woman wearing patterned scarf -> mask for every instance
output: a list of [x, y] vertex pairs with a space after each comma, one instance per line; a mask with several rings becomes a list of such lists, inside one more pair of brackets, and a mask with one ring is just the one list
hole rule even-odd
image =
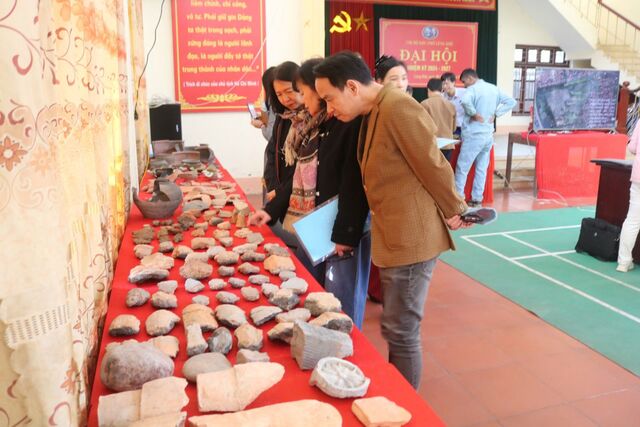
[[292, 223], [319, 205], [337, 195], [338, 199], [338, 212], [333, 228], [331, 239], [336, 244], [336, 254], [314, 268], [302, 249], [298, 248], [296, 255], [324, 288], [340, 299], [343, 309], [353, 320], [357, 326], [361, 327], [364, 314], [370, 262], [370, 234], [362, 232], [369, 211], [356, 156], [360, 119], [347, 123], [342, 123], [328, 114], [324, 103], [315, 91], [313, 69], [322, 59], [311, 59], [301, 64], [294, 87], [302, 94], [306, 114], [297, 114], [292, 126], [297, 131], [289, 133], [284, 146], [284, 155], [287, 165], [295, 165], [292, 183], [287, 192], [280, 192], [261, 210], [252, 215], [249, 222], [261, 225], [282, 219], [285, 230], [292, 230]]

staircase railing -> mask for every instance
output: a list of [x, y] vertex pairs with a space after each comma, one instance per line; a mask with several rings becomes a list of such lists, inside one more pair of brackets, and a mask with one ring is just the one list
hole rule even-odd
[[636, 24], [603, 2], [603, 0], [564, 0], [564, 2], [569, 4], [575, 8], [583, 18], [596, 28], [598, 35], [598, 43], [601, 45], [616, 46], [624, 46], [634, 50], [640, 54], [640, 26]]

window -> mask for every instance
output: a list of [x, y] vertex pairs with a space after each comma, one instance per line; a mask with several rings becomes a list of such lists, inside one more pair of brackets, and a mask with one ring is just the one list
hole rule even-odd
[[514, 58], [515, 64], [513, 76], [513, 96], [516, 101], [516, 105], [513, 110], [513, 115], [528, 115], [533, 104], [534, 100], [535, 76], [535, 70], [537, 66], [550, 67], [557, 67], [568, 68], [570, 63], [566, 60], [565, 53], [559, 47], [543, 46], [515, 45]]

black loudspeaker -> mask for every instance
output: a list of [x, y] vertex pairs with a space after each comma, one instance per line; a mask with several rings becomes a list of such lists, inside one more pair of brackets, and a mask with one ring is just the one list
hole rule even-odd
[[181, 111], [181, 106], [178, 102], [174, 104], [165, 104], [153, 107], [150, 108], [150, 125], [151, 139], [152, 141], [161, 140], [182, 140]]

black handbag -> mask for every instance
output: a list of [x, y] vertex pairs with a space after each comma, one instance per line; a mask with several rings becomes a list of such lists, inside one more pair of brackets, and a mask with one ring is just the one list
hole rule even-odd
[[579, 253], [585, 252], [594, 257], [604, 261], [616, 261], [617, 259], [621, 229], [620, 227], [611, 224], [601, 219], [591, 218], [583, 218], [578, 241], [574, 249]]

